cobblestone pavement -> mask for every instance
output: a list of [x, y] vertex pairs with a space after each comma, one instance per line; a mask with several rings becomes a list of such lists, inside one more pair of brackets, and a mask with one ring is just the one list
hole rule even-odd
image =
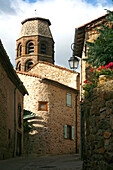
[[1, 160], [0, 163], [0, 170], [82, 170], [82, 161], [80, 159], [79, 155], [75, 154], [67, 154], [69, 155], [64, 155], [48, 156], [41, 156], [33, 158], [34, 157], [26, 157], [16, 158], [5, 160]]

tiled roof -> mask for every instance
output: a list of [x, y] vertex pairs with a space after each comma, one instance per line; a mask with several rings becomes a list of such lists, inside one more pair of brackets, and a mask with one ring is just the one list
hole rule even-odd
[[58, 68], [72, 73], [77, 73], [77, 72], [67, 69], [67, 68], [55, 65], [54, 64], [43, 61], [39, 61], [36, 63], [29, 69], [26, 71], [28, 72], [39, 63], [50, 65], [50, 66]]
[[66, 85], [62, 83], [59, 83], [58, 81], [45, 77], [41, 76], [37, 74], [34, 74], [26, 72], [16, 71], [16, 73], [17, 73], [28, 76], [39, 78], [43, 80], [46, 80], [54, 82], [68, 88], [70, 88], [74, 90], [79, 91], [75, 89]]
[[102, 19], [106, 17], [107, 16], [109, 15], [107, 14], [104, 15], [93, 20], [79, 27], [78, 28], [78, 29], [86, 26], [92, 23]]
[[41, 76], [41, 75], [29, 73], [27, 72], [17, 71], [16, 69], [16, 73], [18, 73], [24, 75], [30, 76], [43, 79], [45, 78]]
[[75, 43], [74, 55], [80, 57], [80, 58], [82, 57], [82, 53], [83, 49], [85, 36], [85, 32], [92, 29], [100, 24], [105, 23], [106, 21], [106, 16], [110, 14], [106, 14], [102, 16], [83, 25], [75, 29], [75, 36], [74, 45]]

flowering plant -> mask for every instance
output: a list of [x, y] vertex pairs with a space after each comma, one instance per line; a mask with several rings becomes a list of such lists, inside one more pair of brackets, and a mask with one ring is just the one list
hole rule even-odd
[[99, 67], [96, 72], [96, 75], [97, 79], [100, 75], [111, 75], [109, 76], [113, 75], [113, 63], [109, 63], [108, 65]]
[[83, 83], [85, 84], [82, 86], [85, 91], [88, 92], [92, 89], [96, 87], [97, 87], [97, 81], [92, 80], [94, 81], [85, 80]]
[[96, 87], [97, 87], [97, 85], [98, 79], [100, 75], [104, 75], [113, 76], [113, 63], [109, 63], [108, 65], [99, 67], [97, 70], [91, 68], [88, 76], [88, 80], [87, 78], [83, 83], [84, 83], [82, 87], [83, 87], [83, 91], [84, 89], [86, 93], [87, 91], [87, 93], [92, 89]]

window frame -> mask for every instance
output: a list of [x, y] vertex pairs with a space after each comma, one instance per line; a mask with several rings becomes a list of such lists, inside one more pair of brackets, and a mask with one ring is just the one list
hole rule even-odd
[[28, 40], [30, 41], [27, 41], [25, 49], [25, 54], [29, 54], [30, 56], [30, 54], [34, 54], [34, 47], [35, 49], [34, 45], [35, 47], [33, 40]]
[[[38, 111], [48, 111], [48, 102], [43, 101], [39, 101], [38, 104]], [[45, 108], [43, 109], [41, 108], [41, 104], [45, 105]]]
[[[32, 59], [28, 59], [25, 63], [25, 71], [26, 71], [32, 67], [33, 66], [33, 62]], [[31, 63], [32, 63], [32, 64], [31, 65]]]
[[34, 53], [34, 46], [33, 42], [29, 42], [28, 47], [28, 54], [30, 54]]
[[[72, 107], [72, 94], [68, 92], [66, 93], [66, 106], [68, 107]], [[68, 102], [69, 98], [68, 100], [67, 96], [68, 98], [70, 95], [71, 99], [69, 100], [71, 100], [69, 104]]]
[[16, 70], [21, 71], [21, 62], [20, 61], [17, 63]]
[[64, 133], [63, 131], [64, 136], [64, 139], [70, 140], [74, 140], [75, 133], [74, 135], [75, 132], [74, 131], [74, 126], [70, 125], [66, 125], [65, 123], [64, 128]]
[[17, 57], [21, 57], [22, 55], [22, 46], [21, 42], [20, 42], [17, 47]]

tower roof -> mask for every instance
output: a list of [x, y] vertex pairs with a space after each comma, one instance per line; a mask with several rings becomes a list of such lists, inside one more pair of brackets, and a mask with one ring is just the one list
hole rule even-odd
[[33, 17], [35, 18], [28, 18], [24, 20], [21, 22], [22, 26], [21, 31], [19, 35], [18, 39], [26, 36], [33, 36], [38, 35], [46, 37], [52, 38], [52, 35], [50, 30], [49, 27], [51, 25], [51, 21], [50, 23], [49, 19], [42, 18], [38, 17]]
[[36, 20], [40, 20], [48, 22], [48, 23], [50, 27], [51, 23], [49, 19], [42, 18], [38, 17], [34, 17], [32, 18], [28, 18], [22, 21], [21, 24], [23, 25], [25, 22], [30, 21]]

